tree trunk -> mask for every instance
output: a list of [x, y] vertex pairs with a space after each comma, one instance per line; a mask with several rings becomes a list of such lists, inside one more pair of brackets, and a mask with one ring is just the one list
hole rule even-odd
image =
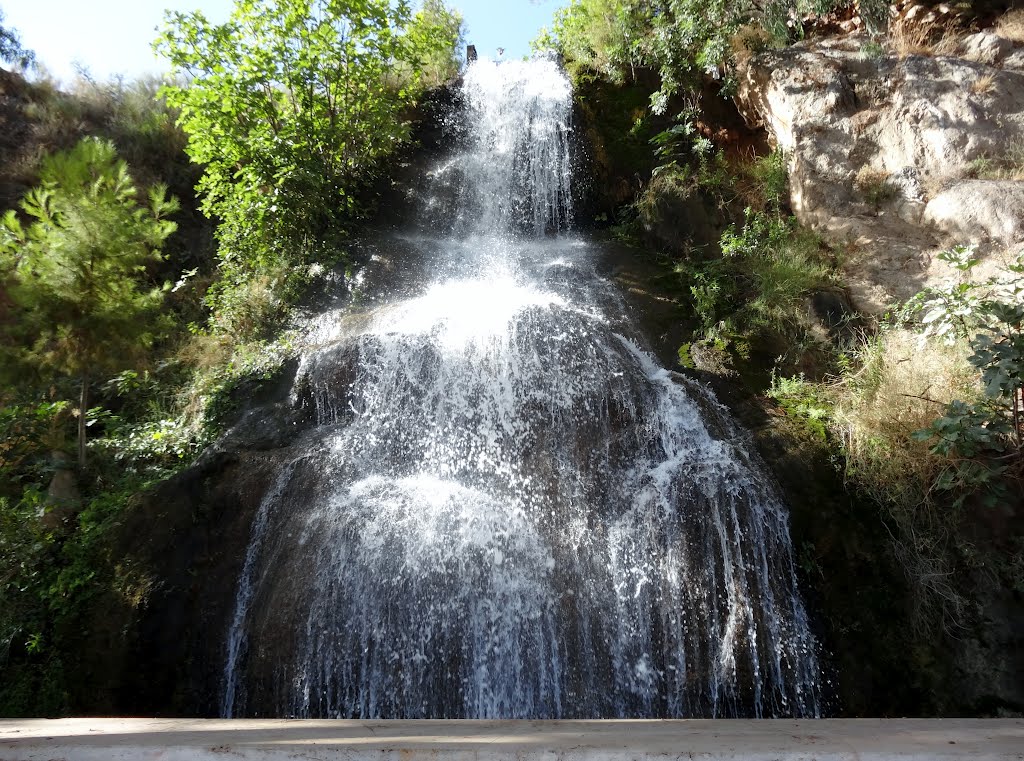
[[80, 471], [84, 471], [86, 462], [86, 417], [88, 398], [88, 375], [83, 375], [81, 379], [81, 385], [79, 405], [78, 434], [78, 465]]

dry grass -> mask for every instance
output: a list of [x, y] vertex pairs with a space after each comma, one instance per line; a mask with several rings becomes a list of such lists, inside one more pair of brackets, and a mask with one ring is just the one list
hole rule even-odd
[[931, 37], [927, 28], [921, 25], [914, 25], [906, 23], [900, 23], [893, 26], [889, 34], [889, 40], [896, 54], [901, 58], [916, 55], [926, 56], [931, 54]]
[[951, 400], [972, 398], [979, 393], [977, 371], [967, 360], [967, 346], [950, 347], [934, 342], [923, 343], [917, 334], [907, 330], [893, 329], [884, 332], [865, 347], [861, 356], [862, 366], [859, 372], [840, 383], [836, 415], [853, 458], [866, 462], [882, 452], [889, 453], [876, 464], [881, 468], [893, 468], [895, 473], [927, 477], [936, 466], [928, 462], [927, 443], [910, 441], [910, 433], [928, 426]]
[[883, 170], [869, 166], [863, 166], [857, 173], [853, 183], [855, 188], [862, 196], [866, 202], [877, 208], [887, 201], [892, 199], [896, 194], [896, 189], [889, 181], [890, 174]]
[[995, 85], [996, 79], [994, 75], [990, 74], [979, 77], [972, 82], [969, 89], [974, 95], [983, 95], [992, 93], [995, 89]]
[[955, 54], [958, 44], [957, 35], [944, 19], [930, 20], [905, 19], [901, 17], [893, 23], [889, 31], [889, 41], [895, 53], [901, 58], [915, 55], [922, 56], [942, 56]]
[[1024, 9], [1016, 9], [1008, 12], [999, 19], [995, 26], [995, 33], [1002, 37], [1020, 43], [1024, 43]]
[[178, 350], [176, 359], [185, 366], [193, 369], [192, 381], [181, 389], [177, 403], [179, 411], [178, 417], [192, 430], [198, 432], [201, 428], [205, 419], [210, 399], [219, 385], [217, 375], [224, 368], [229, 366], [234, 353], [234, 342], [228, 335], [201, 333], [189, 337]]
[[185, 366], [201, 371], [207, 371], [225, 366], [229, 363], [234, 351], [235, 342], [233, 338], [225, 334], [197, 333], [188, 337], [179, 348], [175, 358], [179, 362]]
[[922, 626], [937, 620], [954, 631], [965, 616], [965, 601], [952, 583], [952, 557], [950, 548], [957, 540], [957, 514], [934, 504], [931, 498], [931, 486], [946, 462], [930, 452], [928, 442], [915, 441], [910, 434], [929, 426], [953, 399], [972, 400], [981, 394], [977, 372], [967, 360], [969, 350], [965, 343], [950, 347], [934, 342], [922, 344], [919, 335], [906, 330], [892, 328], [867, 344], [861, 354], [862, 367], [857, 373], [846, 376], [831, 389], [835, 400], [833, 427], [845, 447], [848, 477], [886, 509], [892, 524], [894, 549], [910, 580], [920, 591], [915, 619]]
[[1002, 156], [995, 157], [987, 156], [979, 157], [970, 163], [967, 170], [967, 176], [973, 179], [1024, 181], [1024, 141], [1019, 140], [1009, 144]]
[[[958, 168], [954, 169], [944, 168], [941, 172], [929, 173], [922, 176], [922, 187], [923, 195], [926, 200], [931, 200], [954, 185], [965, 177], [964, 171]], [[969, 170], [965, 176], [970, 176]]]

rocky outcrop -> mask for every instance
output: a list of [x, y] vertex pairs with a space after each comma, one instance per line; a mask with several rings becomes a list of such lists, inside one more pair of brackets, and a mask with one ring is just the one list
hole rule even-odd
[[957, 243], [978, 245], [981, 256], [997, 254], [1024, 242], [1024, 121], [1024, 46], [990, 32], [979, 32], [942, 45], [952, 55], [899, 55], [882, 51], [864, 35], [809, 40], [787, 49], [765, 52], [750, 59], [741, 70], [738, 103], [748, 123], [764, 125], [774, 143], [788, 154], [792, 207], [799, 220], [846, 246], [845, 273], [858, 309], [872, 315], [951, 275], [935, 254]]
[[50, 466], [53, 472], [46, 494], [40, 523], [47, 531], [63, 532], [69, 523], [81, 510], [81, 495], [78, 483], [78, 467], [69, 454], [55, 449], [50, 456]]
[[[957, 244], [974, 246], [983, 263], [971, 272], [984, 279], [1008, 256], [1024, 252], [1024, 45], [989, 30], [954, 37], [948, 34], [927, 54], [897, 55], [860, 34], [807, 40], [790, 48], [757, 54], [742, 66], [737, 102], [749, 124], [762, 126], [788, 159], [792, 210], [801, 222], [815, 229], [840, 249], [845, 279], [858, 311], [876, 317], [924, 288], [953, 280], [954, 270], [936, 255]], [[1019, 714], [1024, 702], [1020, 592], [996, 582], [990, 568], [981, 564], [963, 577], [974, 608], [962, 631], [938, 633], [926, 645], [920, 633], [906, 634], [891, 623], [905, 618], [904, 600], [914, 599], [913, 591], [896, 593], [889, 601], [859, 599], [866, 587], [853, 585], [846, 591], [836, 579], [853, 568], [865, 546], [871, 548], [856, 570], [864, 579], [879, 573], [879, 588], [897, 586], [899, 561], [871, 543], [880, 526], [858, 521], [838, 511], [826, 520], [844, 527], [832, 538], [822, 518], [802, 508], [799, 486], [786, 481], [794, 506], [794, 537], [810, 534], [819, 548], [850, 541], [849, 556], [823, 560], [822, 608], [828, 611], [859, 610], [850, 630], [872, 631], [874, 652], [856, 654], [844, 644], [837, 646], [836, 662], [843, 679], [844, 710], [852, 714], [877, 711], [885, 700], [898, 712], [906, 709], [890, 686], [887, 695], [871, 694], [887, 673], [901, 673], [899, 688], [909, 690], [911, 710], [937, 713]], [[997, 545], [1010, 529], [978, 530], [977, 546]], [[981, 523], [975, 515], [964, 527]]]
[[989, 242], [1011, 248], [1024, 239], [1024, 182], [1014, 181], [966, 180], [954, 184], [947, 189], [941, 191], [928, 202], [924, 210], [923, 221], [938, 230], [964, 243], [983, 244]]

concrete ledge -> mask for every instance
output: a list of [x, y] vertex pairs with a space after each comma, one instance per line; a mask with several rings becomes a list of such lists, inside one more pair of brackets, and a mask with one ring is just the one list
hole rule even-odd
[[130, 759], [159, 759], [163, 761], [194, 761], [198, 759], [319, 760], [382, 761], [514, 759], [518, 761], [638, 761], [642, 759], [691, 759], [733, 761], [890, 761], [971, 759], [986, 761], [1024, 761], [1024, 720], [817, 720], [543, 721], [418, 721], [63, 719], [59, 720], [0, 720], [0, 761], [118, 761]]

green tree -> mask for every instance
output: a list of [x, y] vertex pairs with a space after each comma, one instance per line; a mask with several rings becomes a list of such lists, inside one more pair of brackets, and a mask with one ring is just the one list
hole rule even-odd
[[644, 64], [643, 49], [647, 36], [652, 29], [653, 17], [647, 8], [634, 0], [573, 0], [569, 5], [556, 11], [551, 29], [544, 29], [533, 43], [534, 48], [541, 50], [556, 50], [564, 57], [569, 66], [577, 71], [584, 68], [598, 73], [612, 82], [620, 83], [627, 77], [635, 75], [635, 68]]
[[412, 62], [413, 71], [408, 72], [415, 80], [413, 86], [438, 87], [458, 76], [462, 63], [461, 52], [465, 46], [465, 30], [462, 15], [448, 8], [442, 0], [422, 0], [421, 6], [406, 31], [415, 48], [421, 51], [420, 57]]
[[32, 222], [25, 227], [14, 211], [7, 212], [0, 226], [0, 274], [17, 319], [5, 321], [8, 333], [19, 332], [22, 359], [43, 370], [51, 370], [75, 380], [78, 385], [78, 466], [85, 465], [86, 425], [90, 382], [134, 365], [152, 343], [164, 290], [144, 284], [146, 265], [161, 258], [160, 247], [177, 226], [164, 218], [178, 209], [177, 201], [167, 198], [164, 186], [151, 188], [148, 207], [140, 205], [125, 162], [118, 159], [112, 143], [88, 137], [71, 150], [51, 156], [43, 162], [40, 185], [27, 193], [20, 206]]
[[206, 169], [198, 186], [206, 215], [217, 217], [222, 284], [211, 292], [214, 310], [225, 303], [225, 293], [254, 274], [285, 270], [293, 264], [337, 257], [337, 237], [358, 210], [357, 195], [381, 164], [409, 135], [408, 109], [421, 91], [423, 62], [450, 54], [458, 38], [459, 23], [436, 2], [416, 16], [406, 0], [237, 0], [231, 20], [217, 26], [200, 13], [169, 13], [155, 49], [170, 60], [176, 79], [162, 90], [169, 103], [181, 110], [180, 124], [189, 135], [188, 154]]
[[15, 65], [23, 69], [31, 68], [35, 63], [35, 55], [33, 51], [24, 48], [21, 43], [20, 36], [17, 31], [3, 25], [5, 17], [1, 8], [0, 11], [0, 61]]

